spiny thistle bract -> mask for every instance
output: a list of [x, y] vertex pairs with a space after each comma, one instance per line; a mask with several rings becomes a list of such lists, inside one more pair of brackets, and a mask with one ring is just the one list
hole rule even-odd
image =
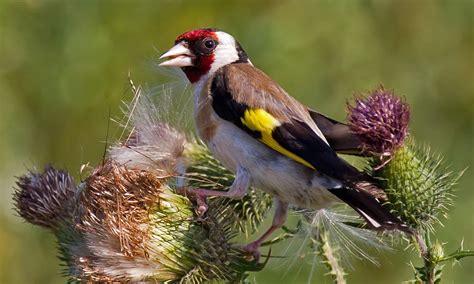
[[[428, 148], [421, 149], [414, 144], [416, 143], [412, 140], [393, 152], [391, 161], [381, 168], [373, 170], [371, 174], [378, 179], [385, 191], [388, 199], [388, 204], [392, 211], [413, 228], [423, 230], [428, 229], [432, 230], [434, 224], [440, 223], [440, 216], [446, 217], [448, 208], [452, 204], [453, 192], [453, 188], [461, 174], [456, 175], [448, 171], [443, 164], [442, 157], [432, 154]], [[372, 168], [376, 167], [379, 162], [372, 160], [371, 163]]]

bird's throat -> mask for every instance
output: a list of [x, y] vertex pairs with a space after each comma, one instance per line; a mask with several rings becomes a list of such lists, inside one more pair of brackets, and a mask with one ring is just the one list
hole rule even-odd
[[194, 66], [190, 66], [184, 67], [182, 69], [185, 74], [190, 82], [194, 84], [194, 83], [198, 82], [201, 78], [208, 74], [211, 69], [212, 65], [214, 61], [214, 55], [212, 54], [208, 56], [202, 56], [197, 59], [193, 62]]

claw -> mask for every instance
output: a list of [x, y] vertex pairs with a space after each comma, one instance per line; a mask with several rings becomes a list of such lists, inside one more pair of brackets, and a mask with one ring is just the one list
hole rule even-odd
[[196, 188], [184, 187], [180, 187], [175, 191], [179, 194], [184, 196], [189, 197], [196, 201], [197, 205], [196, 212], [199, 218], [202, 218], [207, 211], [208, 209], [207, 199], [207, 195], [205, 193], [205, 189]]
[[207, 212], [208, 208], [207, 200], [206, 196], [199, 193], [199, 190], [196, 194], [196, 200], [198, 207], [196, 210], [198, 217], [203, 217], [206, 212]]
[[288, 204], [277, 199], [277, 206], [272, 224], [272, 225], [260, 238], [244, 247], [243, 249], [253, 255], [254, 259], [258, 261], [260, 254], [259, 250], [261, 245], [273, 232], [279, 228], [281, 228], [285, 221], [287, 216]]
[[186, 196], [192, 197], [196, 201], [197, 205], [196, 213], [200, 219], [205, 213], [208, 209], [206, 198], [209, 196], [215, 196], [226, 197], [234, 199], [239, 199], [243, 197], [247, 192], [248, 188], [250, 184], [250, 176], [247, 170], [239, 166], [238, 171], [237, 169], [236, 177], [232, 185], [228, 191], [211, 190], [207, 189], [197, 188], [188, 187], [184, 186], [177, 188], [177, 193]]
[[251, 243], [250, 243], [244, 247], [243, 246], [243, 250], [247, 252], [252, 259], [248, 259], [251, 261], [257, 261], [257, 263], [259, 259], [261, 254], [260, 253], [260, 242], [256, 241]]

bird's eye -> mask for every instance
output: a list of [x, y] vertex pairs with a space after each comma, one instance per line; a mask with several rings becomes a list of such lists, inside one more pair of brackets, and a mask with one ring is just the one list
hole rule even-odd
[[217, 45], [217, 41], [209, 37], [196, 41], [194, 45], [193, 46], [193, 50], [195, 54], [202, 55], [207, 55], [211, 54], [214, 49], [215, 49]]
[[212, 39], [205, 39], [204, 41], [204, 45], [207, 49], [211, 50], [215, 48], [216, 44], [216, 42]]
[[202, 42], [204, 46], [204, 48], [210, 51], [214, 49], [216, 46], [216, 42], [211, 38], [205, 38]]

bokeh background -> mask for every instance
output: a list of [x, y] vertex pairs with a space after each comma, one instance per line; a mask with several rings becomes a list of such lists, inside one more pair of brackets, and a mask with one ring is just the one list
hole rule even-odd
[[[218, 27], [234, 35], [248, 52], [254, 64], [273, 77], [291, 94], [310, 106], [338, 119], [345, 119], [345, 102], [354, 94], [369, 90], [380, 83], [406, 97], [412, 108], [411, 134], [419, 141], [429, 144], [433, 150], [443, 154], [455, 172], [470, 167], [459, 183], [455, 206], [444, 228], [439, 228], [438, 238], [447, 244], [448, 251], [454, 250], [463, 238], [466, 248], [474, 249], [474, 168], [473, 145], [474, 129], [474, 83], [473, 1], [465, 0], [439, 1], [328, 1], [111, 1], [78, 1], [0, 0], [0, 283], [63, 283], [67, 280], [61, 276], [53, 237], [44, 230], [25, 223], [13, 213], [11, 200], [15, 179], [29, 168], [40, 167], [48, 163], [68, 169], [79, 179], [79, 165], [87, 163], [96, 164], [102, 157], [109, 116], [119, 116], [121, 100], [131, 99], [126, 77], [130, 70], [135, 81], [151, 86], [167, 80], [152, 67], [157, 61], [158, 54], [171, 46], [177, 34], [199, 27]], [[412, 272], [408, 264], [414, 254], [401, 248], [379, 254], [380, 268], [363, 261], [353, 261], [353, 270], [349, 270], [349, 283], [397, 283], [411, 278]], [[264, 271], [251, 276], [259, 283], [307, 283], [312, 265], [303, 260], [290, 268], [284, 261], [273, 260]], [[445, 267], [444, 283], [474, 283], [474, 260], [468, 259], [453, 267]], [[312, 283], [330, 283], [322, 275], [323, 269], [317, 269]], [[114, 136], [116, 127], [112, 124], [110, 133]], [[282, 244], [276, 252], [281, 251], [286, 244]]]

